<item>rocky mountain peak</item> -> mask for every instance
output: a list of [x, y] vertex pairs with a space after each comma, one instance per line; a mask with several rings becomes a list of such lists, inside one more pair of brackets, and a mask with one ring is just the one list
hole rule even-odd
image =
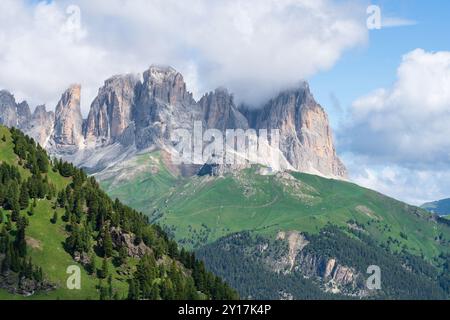
[[23, 101], [17, 105], [17, 121], [21, 128], [25, 128], [29, 126], [32, 117], [30, 108], [27, 102]]
[[235, 104], [233, 95], [229, 93], [227, 89], [223, 88], [217, 88], [216, 90], [205, 95], [200, 99], [199, 104], [201, 106], [203, 114], [203, 118], [207, 128], [215, 128], [223, 131], [227, 129], [232, 129], [237, 128], [244, 129], [248, 129], [248, 122], [244, 115], [240, 113]]
[[131, 115], [134, 102], [137, 84], [140, 83], [139, 76], [133, 74], [121, 75], [112, 77], [105, 81], [104, 86], [100, 88], [97, 96], [93, 102], [87, 120], [84, 134], [87, 140], [96, 140], [100, 139], [104, 142], [112, 142], [118, 139], [132, 122]]
[[[25, 130], [49, 150], [53, 154], [64, 158], [93, 172], [107, 168], [145, 150], [173, 150], [177, 142], [172, 139], [175, 131], [181, 129], [193, 132], [195, 122], [201, 122], [208, 128], [218, 129], [224, 132], [228, 129], [278, 129], [280, 141], [277, 151], [282, 158], [283, 169], [296, 170], [331, 177], [346, 177], [346, 169], [337, 156], [327, 115], [323, 108], [316, 102], [306, 82], [301, 82], [295, 87], [283, 91], [260, 107], [237, 107], [232, 94], [222, 87], [206, 94], [197, 103], [187, 89], [183, 76], [173, 68], [153, 65], [143, 73], [143, 82], [138, 75], [118, 75], [107, 79], [92, 103], [88, 117], [84, 122], [80, 109], [81, 85], [74, 85], [64, 92], [56, 108], [55, 114], [47, 112], [44, 107], [38, 107], [31, 120], [31, 128]], [[13, 96], [8, 92], [0, 91], [0, 122], [9, 126], [16, 126], [18, 122], [28, 123], [30, 118], [28, 105], [23, 104], [17, 106]], [[272, 166], [264, 161], [263, 165]]]
[[148, 90], [152, 97], [160, 100], [171, 105], [180, 104], [187, 104], [194, 103], [194, 101], [191, 93], [187, 92], [186, 84], [182, 75], [174, 69], [170, 67], [153, 65], [143, 74], [144, 82], [143, 87]]
[[35, 108], [33, 113], [29, 128], [26, 132], [29, 134], [40, 144], [45, 147], [47, 144], [48, 140], [54, 129], [55, 115], [53, 111], [47, 111], [45, 105], [40, 105]]
[[345, 167], [337, 156], [327, 115], [323, 108], [316, 102], [310, 91], [308, 84], [303, 82], [298, 87], [286, 90], [282, 92], [276, 97], [272, 99], [260, 109], [248, 110], [245, 112], [250, 120], [250, 125], [257, 129], [278, 129], [280, 132], [280, 149], [290, 164], [296, 169], [300, 171], [332, 177], [347, 177], [347, 172]]
[[83, 120], [80, 107], [81, 89], [81, 85], [76, 84], [69, 87], [63, 94], [57, 105], [55, 113], [55, 126], [53, 136], [54, 141], [58, 147], [78, 147], [82, 144], [83, 140], [82, 128]]
[[11, 127], [17, 127], [17, 107], [15, 99], [13, 95], [9, 92], [5, 90], [0, 90], [0, 123], [6, 126]]

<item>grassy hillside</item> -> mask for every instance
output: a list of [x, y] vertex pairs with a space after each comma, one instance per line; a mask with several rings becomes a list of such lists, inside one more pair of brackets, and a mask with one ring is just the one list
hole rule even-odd
[[[98, 187], [96, 181], [71, 165], [60, 161], [50, 161], [44, 151], [22, 133], [0, 126], [0, 299], [174, 299], [231, 298], [236, 297], [235, 293], [219, 279], [205, 270], [204, 265], [188, 252], [178, 250], [175, 244], [159, 228], [149, 225], [145, 216], [107, 197]], [[81, 290], [71, 290], [67, 288], [67, 267], [76, 265], [81, 269]], [[29, 282], [39, 288], [30, 292], [24, 289], [24, 284]], [[74, 260], [77, 254], [87, 258], [88, 262], [79, 263]], [[132, 239], [128, 242], [110, 238], [113, 232], [121, 239]], [[19, 292], [28, 292], [28, 297]]]
[[162, 164], [162, 157], [160, 152], [150, 153], [140, 155], [109, 170], [105, 173], [101, 173], [95, 176], [99, 179], [104, 190], [108, 191], [111, 197], [118, 198], [128, 204], [132, 204], [134, 208], [139, 208], [141, 212], [152, 213], [155, 209], [155, 204], [160, 204], [168, 194], [175, 191], [175, 186], [182, 182]]
[[[349, 182], [328, 179], [301, 173], [282, 173], [267, 175], [257, 166], [221, 177], [197, 176], [189, 178], [177, 177], [166, 167], [164, 158], [158, 152], [139, 156], [125, 165], [99, 175], [108, 193], [118, 197], [131, 206], [150, 213], [151, 220], [159, 223], [184, 247], [196, 250], [208, 267], [235, 287], [242, 297], [270, 299], [288, 298], [301, 299], [342, 299], [351, 297], [393, 299], [445, 299], [450, 291], [448, 287], [450, 252], [450, 225], [446, 220], [420, 208], [411, 206]], [[324, 274], [325, 266], [335, 260], [342, 267], [352, 271], [356, 279], [350, 286], [331, 280]], [[383, 270], [383, 290], [374, 293], [366, 290], [364, 286], [367, 265], [378, 264]], [[293, 235], [280, 241], [281, 234]]]
[[327, 179], [302, 173], [288, 173], [273, 175], [262, 175], [257, 167], [223, 177], [198, 177], [177, 180], [172, 176], [168, 179], [169, 174], [162, 161], [156, 154], [146, 156], [152, 160], [153, 171], [119, 182], [113, 176], [101, 182], [110, 194], [116, 196], [135, 208], [153, 212], [151, 218], [169, 229], [178, 242], [190, 248], [198, 248], [231, 233], [246, 231], [251, 231], [274, 238], [279, 231], [294, 231], [317, 233], [329, 223], [340, 226], [362, 229], [381, 244], [395, 252], [404, 249], [415, 255], [423, 255], [431, 261], [444, 252], [449, 252], [450, 234], [449, 226], [436, 222], [434, 215], [424, 210], [403, 203], [348, 182]]

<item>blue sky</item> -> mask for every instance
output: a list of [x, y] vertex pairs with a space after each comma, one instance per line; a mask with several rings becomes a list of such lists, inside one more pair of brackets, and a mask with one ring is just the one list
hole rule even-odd
[[[383, 1], [353, 0], [243, 0], [212, 1], [208, 0], [60, 0], [56, 1], [16, 0], [1, 0], [0, 8], [0, 89], [8, 89], [20, 100], [25, 99], [33, 106], [44, 103], [52, 110], [60, 95], [70, 84], [77, 82], [82, 84], [82, 111], [86, 115], [92, 100], [105, 79], [118, 73], [140, 73], [152, 64], [165, 64], [173, 66], [183, 74], [188, 86], [197, 98], [207, 91], [223, 85], [235, 94], [236, 100], [258, 105], [284, 88], [295, 85], [302, 79], [308, 80], [315, 97], [329, 114], [337, 144], [337, 150], [347, 166], [353, 181], [410, 203], [415, 204], [450, 196], [450, 125], [450, 43], [448, 39], [450, 2], [445, 0], [387, 0]], [[379, 5], [383, 22], [389, 20], [416, 22], [369, 31], [366, 25], [368, 5]]]
[[[347, 52], [331, 70], [317, 74], [310, 79], [310, 85], [317, 99], [326, 106], [332, 106], [335, 102], [329, 97], [332, 93], [339, 101], [342, 108], [348, 107], [357, 98], [376, 88], [390, 86], [396, 80], [396, 71], [401, 61], [403, 55], [417, 48], [422, 48], [428, 51], [450, 51], [449, 35], [450, 25], [450, 1], [442, 0], [425, 1], [421, 0], [390, 0], [386, 1], [372, 1], [371, 4], [380, 5], [382, 15], [399, 17], [416, 21], [417, 24], [410, 26], [393, 27], [370, 31], [368, 44]], [[328, 108], [336, 127], [338, 124], [339, 114], [333, 114], [333, 108]]]

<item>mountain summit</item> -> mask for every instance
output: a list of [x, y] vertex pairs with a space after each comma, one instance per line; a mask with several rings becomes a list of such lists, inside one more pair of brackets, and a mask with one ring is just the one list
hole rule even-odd
[[[188, 92], [183, 76], [173, 68], [162, 66], [152, 66], [143, 73], [142, 81], [140, 76], [131, 74], [114, 76], [107, 80], [92, 103], [87, 119], [82, 119], [80, 107], [81, 86], [72, 85], [62, 96], [54, 113], [47, 113], [43, 107], [38, 107], [32, 116], [25, 101], [17, 105], [14, 96], [3, 90], [0, 95], [0, 123], [9, 126], [16, 126], [32, 136], [43, 145], [52, 155], [60, 157], [86, 169], [92, 173], [99, 172], [138, 153], [147, 150], [160, 150], [171, 153], [177, 143], [173, 139], [174, 132], [181, 129], [194, 133], [194, 123], [201, 123], [205, 129], [216, 129], [223, 133], [230, 129], [255, 129], [253, 131], [278, 129], [280, 134], [277, 150], [284, 164], [284, 168], [339, 179], [346, 178], [346, 168], [337, 156], [327, 115], [323, 108], [316, 102], [306, 82], [301, 83], [297, 88], [285, 90], [262, 106], [249, 108], [235, 105], [233, 95], [222, 87], [206, 94], [198, 101], [194, 99], [192, 93]], [[194, 175], [201, 167], [191, 166], [187, 172]]]

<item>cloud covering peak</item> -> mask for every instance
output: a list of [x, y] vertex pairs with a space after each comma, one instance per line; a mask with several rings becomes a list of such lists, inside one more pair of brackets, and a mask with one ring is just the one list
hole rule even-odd
[[171, 65], [184, 74], [190, 90], [198, 96], [219, 86], [227, 87], [239, 100], [257, 104], [278, 91], [318, 72], [332, 67], [345, 51], [366, 41], [365, 8], [353, 1], [309, 0], [276, 0], [222, 1], [196, 0], [187, 1], [163, 0], [106, 0], [90, 1], [86, 0], [72, 1], [44, 2], [33, 5], [24, 0], [3, 0], [0, 5], [0, 87], [14, 91], [18, 97], [31, 99], [32, 104], [47, 102], [55, 104], [55, 100], [70, 82], [80, 82], [83, 86], [82, 107], [85, 113], [103, 80], [116, 73], [140, 72], [152, 64]]

